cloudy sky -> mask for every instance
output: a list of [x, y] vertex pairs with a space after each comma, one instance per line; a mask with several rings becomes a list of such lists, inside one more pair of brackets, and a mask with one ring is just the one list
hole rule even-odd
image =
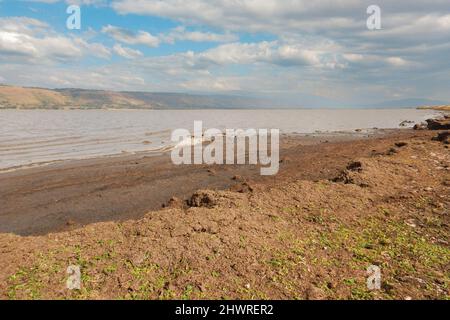
[[[34, 0], [24, 1], [0, 0], [0, 83], [46, 87], [73, 87], [120, 90], [237, 94], [303, 101], [307, 104], [313, 101], [335, 102], [339, 104], [369, 104], [385, 100], [420, 98], [450, 101], [450, 0], [314, 0], [65, 0]], [[67, 7], [73, 3], [81, 7], [81, 30], [71, 30], [66, 27]], [[381, 30], [369, 30], [366, 26], [368, 5], [377, 4], [381, 9]]]

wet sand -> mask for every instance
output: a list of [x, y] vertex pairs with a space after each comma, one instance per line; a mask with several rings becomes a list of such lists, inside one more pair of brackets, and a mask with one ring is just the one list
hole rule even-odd
[[149, 211], [161, 208], [173, 197], [186, 200], [198, 189], [225, 190], [229, 189], [239, 191], [244, 182], [270, 185], [274, 182], [293, 179], [316, 180], [334, 178], [351, 158], [369, 156], [378, 152], [384, 152], [394, 141], [420, 134], [411, 130], [379, 130], [371, 135], [359, 134], [343, 134], [308, 136], [283, 136], [281, 141], [280, 160], [280, 171], [276, 176], [262, 177], [257, 166], [228, 166], [188, 165], [176, 166], [172, 164], [168, 153], [156, 156], [142, 154], [73, 161], [65, 161], [44, 166], [0, 173], [0, 232], [22, 235], [40, 235], [48, 233], [71, 230], [91, 223], [105, 221], [121, 221], [141, 218]]

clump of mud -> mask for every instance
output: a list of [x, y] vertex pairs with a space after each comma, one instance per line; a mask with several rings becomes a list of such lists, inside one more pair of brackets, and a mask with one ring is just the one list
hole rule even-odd
[[162, 206], [164, 208], [183, 208], [185, 206], [185, 202], [179, 198], [175, 197], [172, 197], [167, 203]]
[[362, 187], [368, 187], [368, 184], [361, 178], [360, 173], [362, 173], [364, 169], [364, 167], [363, 162], [359, 161], [354, 161], [352, 162], [351, 162], [347, 165], [346, 170], [342, 171], [336, 178], [332, 179], [333, 182], [348, 184], [353, 184], [358, 185]]
[[448, 131], [444, 131], [446, 132], [439, 133], [436, 137], [432, 138], [433, 141], [437, 141], [442, 142], [445, 144], [450, 144], [449, 138], [450, 136], [450, 132]]
[[206, 190], [200, 190], [193, 194], [191, 198], [187, 201], [187, 204], [191, 207], [201, 207], [212, 208], [218, 205], [219, 201], [219, 197], [217, 193], [212, 191]]

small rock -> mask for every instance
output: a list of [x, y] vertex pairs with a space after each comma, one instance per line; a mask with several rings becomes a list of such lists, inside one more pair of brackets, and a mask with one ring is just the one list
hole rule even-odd
[[405, 127], [409, 125], [410, 124], [414, 123], [413, 121], [405, 120], [406, 121], [402, 121], [399, 125], [401, 127]]
[[406, 224], [407, 225], [413, 228], [416, 228], [417, 226], [414, 219], [410, 219], [405, 222]]
[[430, 130], [449, 130], [450, 128], [450, 123], [448, 120], [448, 119], [443, 118], [441, 119], [430, 119], [426, 120], [427, 124], [427, 128]]
[[439, 133], [437, 136], [432, 138], [433, 141], [437, 141], [442, 142], [448, 144], [449, 142], [450, 135], [450, 131], [446, 131], [446, 132]]
[[[283, 157], [283, 158], [279, 160], [279, 163], [289, 163], [291, 162], [291, 158], [287, 157]], [[326, 140], [325, 142], [327, 142]]]
[[404, 276], [399, 279], [403, 282], [404, 282], [412, 284], [419, 288], [425, 289], [427, 286], [426, 282], [422, 279], [417, 277], [409, 276]]
[[396, 145], [395, 146], [399, 148], [409, 145], [405, 142], [398, 142], [394, 144]]
[[193, 194], [190, 200], [188, 200], [188, 204], [192, 207], [204, 207], [211, 208], [217, 205], [218, 200], [218, 196], [213, 192], [209, 191], [197, 191], [197, 192]]
[[362, 163], [358, 161], [354, 161], [356, 162], [352, 162], [348, 164], [346, 168], [347, 168], [347, 170], [360, 172], [361, 170], [362, 172]]
[[393, 155], [399, 152], [395, 149], [394, 148], [390, 148], [387, 153], [387, 155]]
[[243, 182], [243, 183], [236, 184], [229, 189], [232, 191], [242, 193], [246, 193], [253, 192], [254, 188], [247, 182]]
[[420, 124], [415, 124], [413, 128], [415, 130], [425, 130], [427, 129], [427, 125], [422, 123]]
[[323, 290], [314, 286], [311, 286], [307, 289], [306, 294], [306, 298], [309, 300], [322, 300], [326, 298], [326, 296]]
[[145, 261], [146, 257], [144, 254], [138, 254], [134, 256], [133, 255], [130, 259], [130, 261], [134, 266], [138, 266], [140, 265]]
[[180, 199], [176, 197], [171, 197], [167, 204], [163, 205], [163, 208], [178, 208], [183, 207], [183, 201]]

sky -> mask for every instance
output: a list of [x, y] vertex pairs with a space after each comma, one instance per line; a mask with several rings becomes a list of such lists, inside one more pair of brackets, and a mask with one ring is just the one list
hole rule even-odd
[[[80, 88], [93, 89], [245, 95], [283, 99], [297, 102], [366, 105], [381, 101], [414, 98], [425, 98], [450, 102], [450, 0], [249, 0], [18, 0], [0, 0], [0, 83], [15, 85], [55, 88]], [[69, 29], [67, 7], [77, 5], [80, 9], [80, 29]], [[367, 20], [374, 16], [366, 10], [371, 4], [380, 7], [380, 29], [367, 28]]]

